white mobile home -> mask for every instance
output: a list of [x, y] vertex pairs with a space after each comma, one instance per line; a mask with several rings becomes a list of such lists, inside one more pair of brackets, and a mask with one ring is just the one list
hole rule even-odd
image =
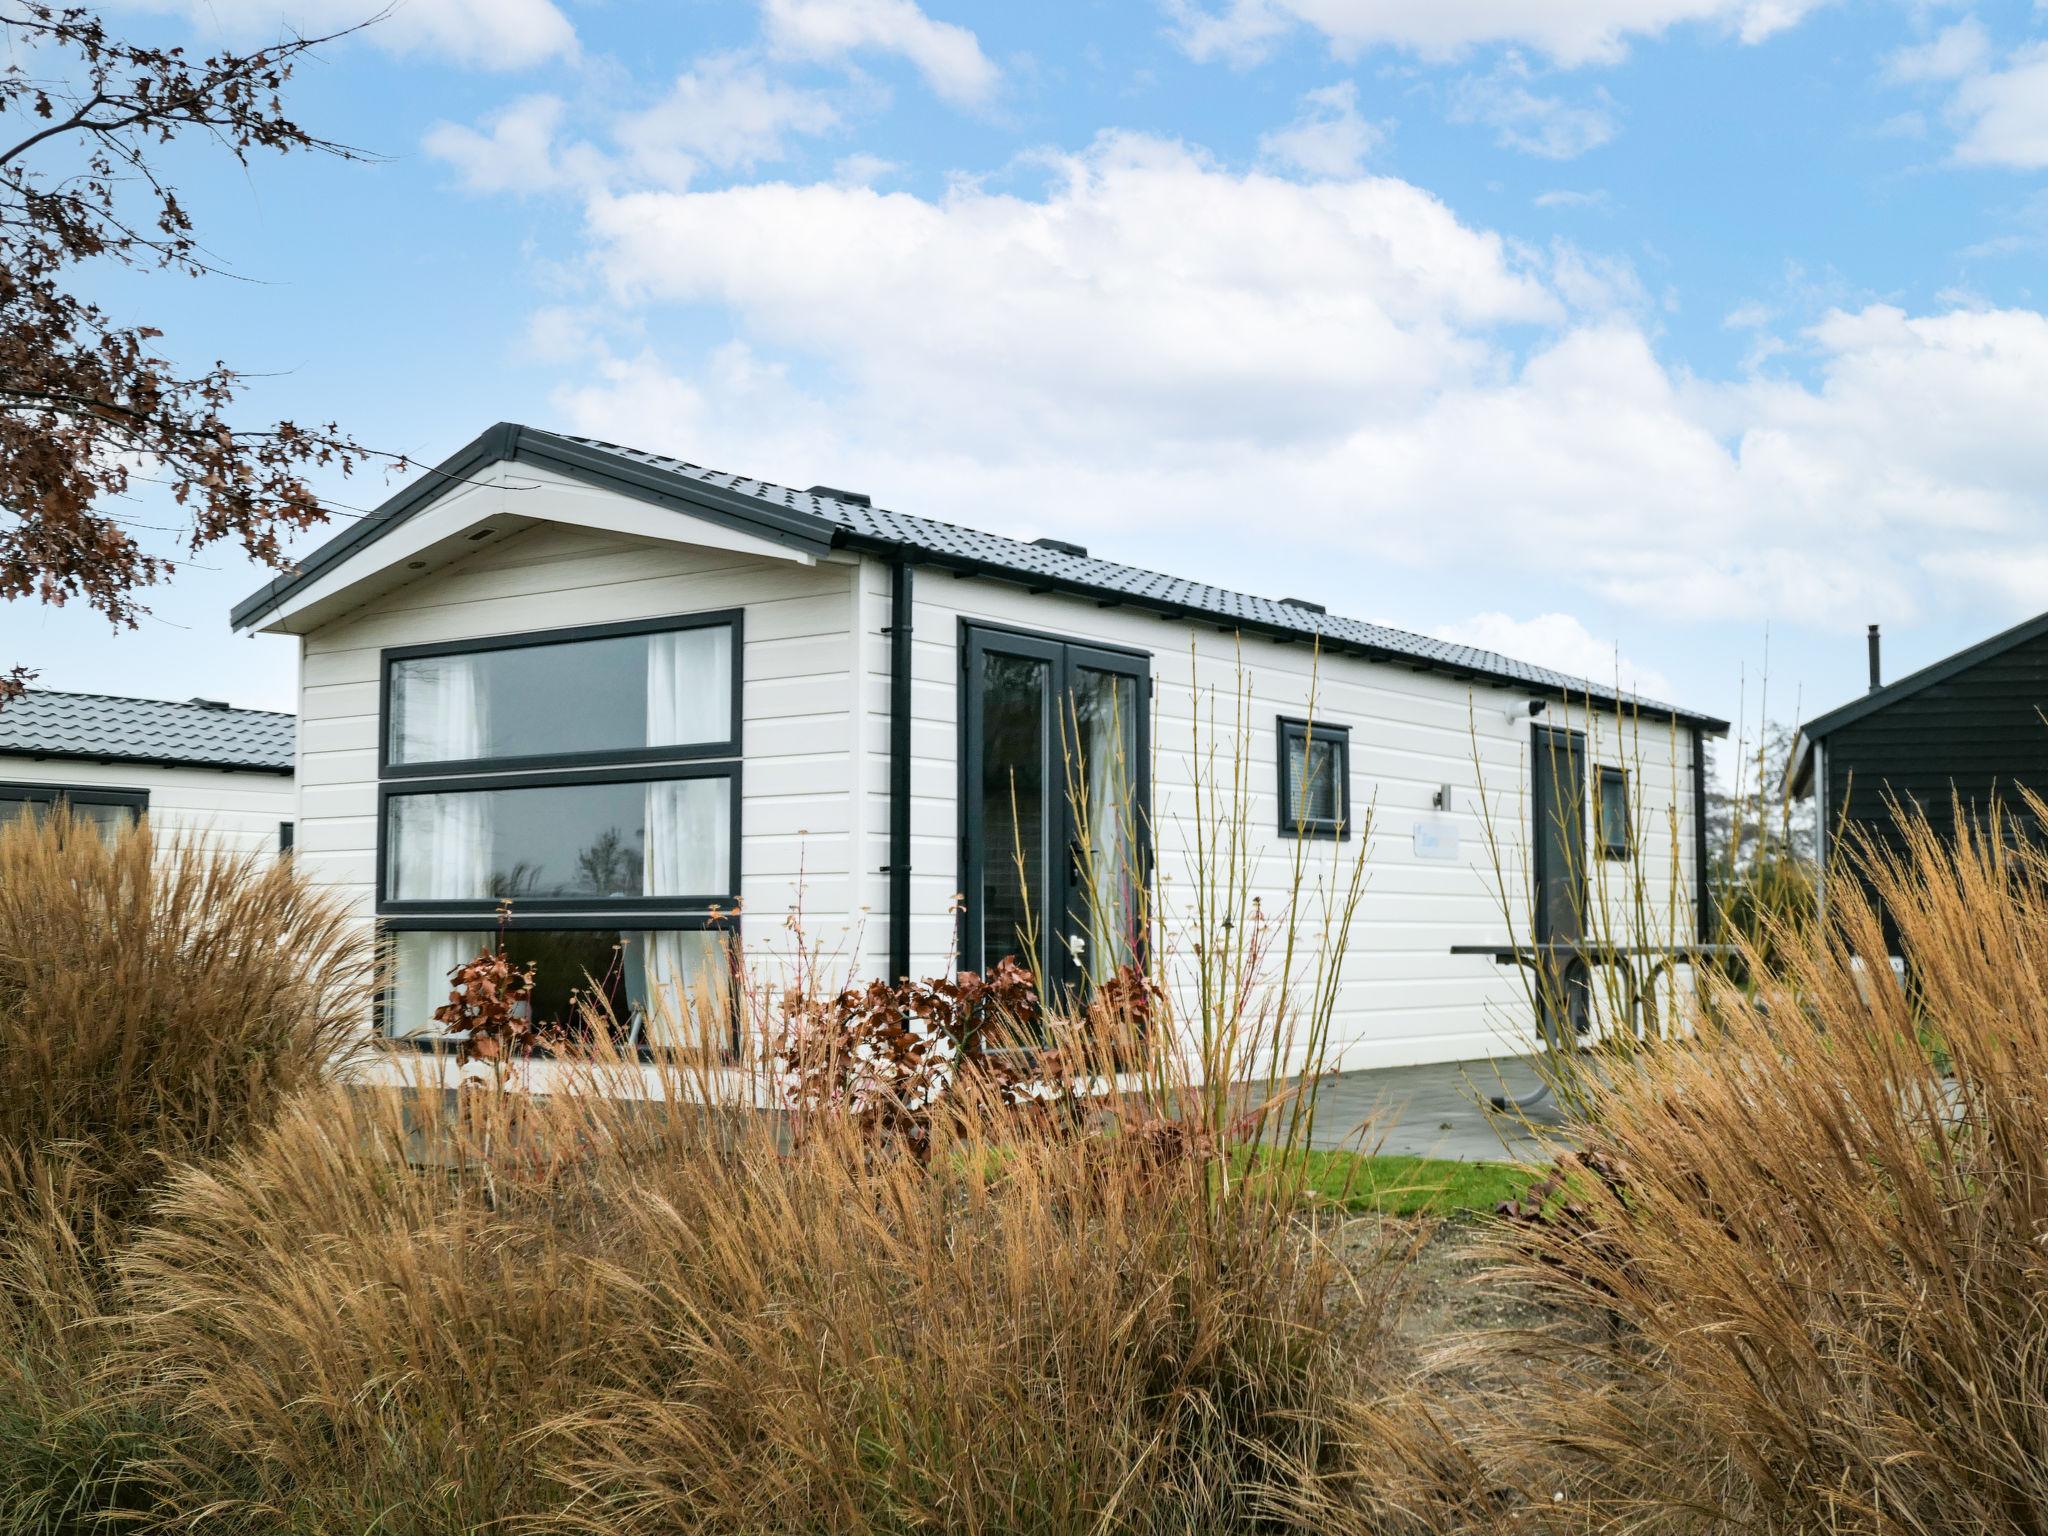
[[33, 689], [0, 707], [0, 822], [66, 803], [75, 815], [110, 827], [147, 818], [156, 842], [201, 837], [230, 852], [263, 852], [289, 848], [293, 842], [295, 721], [289, 713], [242, 709], [205, 698], [173, 701]]
[[[1366, 845], [1370, 878], [1342, 975], [1335, 1046], [1348, 1067], [1490, 1055], [1527, 1037], [1528, 1009], [1513, 974], [1454, 947], [1558, 931], [1561, 887], [1621, 859], [1690, 924], [1701, 870], [1703, 743], [1722, 723], [1484, 652], [1093, 558], [1073, 544], [1022, 541], [883, 509], [851, 491], [787, 489], [592, 440], [500, 424], [234, 610], [237, 628], [301, 637], [300, 860], [394, 938], [399, 975], [380, 1027], [402, 1037], [426, 1031], [449, 965], [475, 947], [509, 897], [513, 940], [563, 984], [609, 971], [623, 1012], [718, 965], [720, 935], [738, 929], [750, 955], [775, 948], [794, 910], [837, 974], [899, 977], [981, 967], [1033, 945], [1049, 980], [1082, 987], [1174, 923], [1141, 924], [1119, 868], [1148, 867], [1164, 903], [1187, 888], [1202, 715], [1243, 748], [1256, 880], [1275, 912], [1298, 849], [1325, 863]], [[1570, 836], [1532, 837], [1544, 776], [1570, 788]]]

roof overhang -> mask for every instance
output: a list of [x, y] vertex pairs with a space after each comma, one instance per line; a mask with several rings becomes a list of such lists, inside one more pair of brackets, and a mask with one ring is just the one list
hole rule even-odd
[[809, 565], [833, 548], [832, 528], [822, 520], [792, 511], [785, 516], [751, 498], [721, 495], [715, 487], [683, 487], [545, 433], [500, 423], [381, 505], [361, 522], [312, 552], [299, 566], [244, 599], [230, 614], [235, 631], [302, 633], [365, 601], [376, 589], [420, 578], [475, 550], [477, 543], [541, 522], [555, 521], [634, 536], [727, 550]]
[[1780, 786], [1780, 798], [1786, 801], [1806, 798], [1812, 791], [1817, 760], [1817, 742], [1804, 728], [1796, 733], [1793, 745]]

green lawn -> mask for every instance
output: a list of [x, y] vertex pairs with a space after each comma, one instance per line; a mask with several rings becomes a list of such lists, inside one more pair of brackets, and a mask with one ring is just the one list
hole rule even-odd
[[[1397, 1215], [1491, 1212], [1499, 1202], [1518, 1196], [1532, 1179], [1531, 1173], [1510, 1163], [1460, 1161], [1409, 1156], [1375, 1156], [1345, 1150], [1314, 1150], [1296, 1155], [1306, 1159], [1305, 1193], [1312, 1199], [1329, 1202], [1353, 1213], [1380, 1212]], [[1261, 1164], [1273, 1164], [1272, 1153], [1261, 1155]]]

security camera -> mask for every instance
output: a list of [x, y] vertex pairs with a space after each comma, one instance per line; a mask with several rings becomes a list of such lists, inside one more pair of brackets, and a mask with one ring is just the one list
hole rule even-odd
[[1545, 711], [1547, 701], [1540, 699], [1531, 699], [1510, 707], [1505, 713], [1505, 719], [1511, 723], [1540, 716]]

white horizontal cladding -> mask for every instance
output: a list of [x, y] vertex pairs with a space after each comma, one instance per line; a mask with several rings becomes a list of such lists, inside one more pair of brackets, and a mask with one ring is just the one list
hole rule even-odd
[[[853, 754], [856, 678], [850, 634], [857, 563], [842, 556], [801, 563], [751, 550], [615, 531], [578, 512], [579, 523], [534, 522], [507, 531], [440, 570], [386, 591], [305, 633], [302, 643], [299, 849], [302, 863], [368, 921], [374, 912], [378, 814], [381, 656], [388, 648], [479, 639], [737, 609], [742, 623], [740, 892], [748, 947], [777, 948], [790, 916], [800, 906], [826, 949], [849, 945], [861, 929], [853, 878], [854, 823], [849, 766]], [[664, 513], [675, 532], [711, 526]], [[625, 504], [609, 492], [582, 493]]]
[[[1451, 948], [1529, 939], [1530, 768], [1536, 724], [1580, 732], [1589, 781], [1602, 763], [1626, 769], [1635, 837], [1630, 859], [1600, 858], [1591, 824], [1583, 853], [1596, 931], [1653, 941], [1691, 939], [1694, 793], [1690, 727], [1549, 701], [1532, 725], [1526, 690], [1271, 640], [923, 568], [917, 573], [912, 703], [913, 963], [920, 975], [946, 970], [957, 948], [950, 903], [963, 882], [959, 856], [961, 652], [963, 625], [982, 622], [1151, 656], [1158, 944], [1184, 1016], [1194, 1012], [1192, 900], [1201, 848], [1220, 799], [1241, 796], [1248, 888], [1266, 918], [1294, 913], [1297, 998], [1318, 964], [1341, 964], [1329, 1042], [1334, 1063], [1348, 1068], [1468, 1059], [1529, 1047], [1535, 1021], [1521, 972]], [[1353, 838], [1302, 842], [1280, 830], [1278, 721], [1285, 715], [1348, 728]], [[887, 648], [870, 635], [865, 740], [870, 784], [887, 783]], [[1364, 889], [1347, 933], [1327, 916], [1362, 856]]]
[[368, 593], [434, 575], [457, 563], [473, 573], [465, 543], [486, 527], [499, 539], [539, 524], [583, 533], [682, 543], [772, 561], [812, 567], [818, 560], [811, 554], [530, 466], [504, 462], [458, 484], [390, 531], [338, 562], [261, 619], [256, 630], [306, 633], [362, 603]]
[[0, 783], [138, 792], [148, 795], [148, 816], [154, 842], [159, 847], [181, 842], [200, 843], [231, 853], [268, 854], [279, 850], [282, 823], [295, 819], [294, 785], [292, 775], [245, 770], [178, 767], [0, 755]]

